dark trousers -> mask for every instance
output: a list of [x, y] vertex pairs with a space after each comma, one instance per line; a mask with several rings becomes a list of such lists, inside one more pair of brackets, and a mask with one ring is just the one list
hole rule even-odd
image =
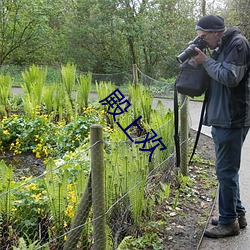
[[212, 127], [212, 134], [215, 145], [216, 161], [216, 172], [219, 183], [219, 224], [229, 224], [234, 222], [238, 216], [245, 213], [245, 209], [242, 204], [240, 199], [239, 178], [239, 173], [241, 158], [241, 154], [242, 146], [248, 132], [249, 127], [231, 129], [227, 129], [219, 127]]

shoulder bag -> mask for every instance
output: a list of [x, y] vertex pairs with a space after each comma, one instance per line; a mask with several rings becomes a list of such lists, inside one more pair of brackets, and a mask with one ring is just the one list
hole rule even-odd
[[204, 68], [203, 65], [199, 65], [191, 58], [182, 63], [180, 67], [180, 72], [177, 78], [175, 83], [177, 92], [186, 95], [193, 97], [196, 96], [201, 96], [205, 91], [207, 87], [207, 82], [209, 78], [207, 73]]

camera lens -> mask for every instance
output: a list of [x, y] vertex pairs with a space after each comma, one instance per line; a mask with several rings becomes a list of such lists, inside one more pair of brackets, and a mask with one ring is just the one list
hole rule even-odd
[[177, 60], [179, 63], [183, 63], [185, 61], [189, 58], [194, 56], [198, 54], [195, 50], [196, 45], [195, 44], [191, 44], [189, 47], [184, 50], [181, 54], [177, 56]]

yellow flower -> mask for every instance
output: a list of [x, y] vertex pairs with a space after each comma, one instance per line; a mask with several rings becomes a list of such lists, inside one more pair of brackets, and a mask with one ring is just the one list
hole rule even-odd
[[19, 178], [26, 181], [32, 180], [30, 179], [34, 178], [32, 176], [26, 177], [27, 176], [23, 176]]
[[17, 211], [17, 208], [13, 207], [12, 209], [12, 213], [13, 212]]
[[72, 218], [74, 217], [73, 206], [72, 205], [68, 205], [66, 209], [66, 211], [64, 211], [65, 215], [70, 216], [68, 217]]
[[72, 203], [76, 203], [76, 196], [74, 195], [72, 195], [71, 199]]
[[5, 135], [9, 135], [10, 134], [8, 130], [4, 130], [3, 133]]
[[21, 151], [20, 151], [16, 149], [16, 151], [15, 149], [13, 154], [16, 155], [21, 154], [23, 152]]
[[48, 157], [48, 155], [49, 155], [46, 147], [43, 147], [43, 150], [42, 150], [46, 157]]
[[37, 190], [37, 185], [33, 183], [30, 183], [30, 184], [26, 186], [26, 189], [29, 191], [33, 191]]
[[37, 194], [35, 196], [35, 194], [31, 196], [37, 201], [40, 201], [41, 199], [41, 193]]
[[36, 152], [36, 158], [40, 159], [41, 157], [40, 153], [38, 152]]

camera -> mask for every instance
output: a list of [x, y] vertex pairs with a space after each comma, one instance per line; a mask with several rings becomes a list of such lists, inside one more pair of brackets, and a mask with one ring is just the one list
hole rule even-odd
[[177, 56], [177, 59], [179, 63], [182, 63], [189, 58], [199, 54], [195, 51], [195, 47], [200, 48], [198, 49], [202, 50], [206, 48], [207, 48], [207, 44], [201, 37], [197, 36], [183, 52]]

